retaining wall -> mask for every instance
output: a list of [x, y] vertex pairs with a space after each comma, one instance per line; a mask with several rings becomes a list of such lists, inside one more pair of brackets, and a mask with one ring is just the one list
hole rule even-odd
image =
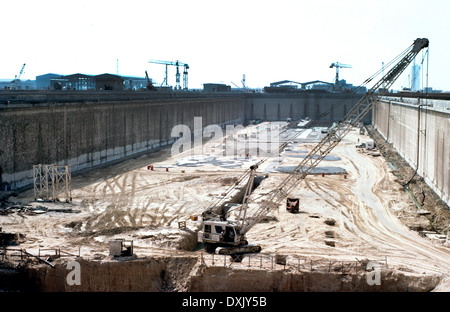
[[412, 99], [408, 100], [399, 98], [395, 99], [385, 98], [381, 101], [375, 102], [373, 110], [373, 125], [378, 131], [398, 152], [413, 168], [417, 168], [417, 172], [427, 183], [446, 203], [450, 206], [450, 101], [424, 100]]
[[[273, 269], [224, 266], [219, 263], [215, 265], [201, 264], [195, 255], [176, 257], [145, 257], [133, 260], [87, 260], [80, 258], [75, 259], [79, 265], [79, 284], [67, 283], [74, 277], [73, 273], [74, 267], [68, 266], [70, 259], [58, 259], [53, 262], [54, 268], [44, 265], [29, 266], [21, 276], [21, 282], [17, 290], [22, 290], [45, 292], [160, 292], [166, 291], [189, 292], [344, 292], [425, 292], [433, 290], [441, 281], [441, 276], [402, 272], [391, 269], [380, 269], [380, 285], [369, 285], [368, 280], [372, 272], [362, 269], [346, 273], [331, 271], [285, 268], [281, 265], [276, 265]], [[10, 272], [10, 278], [14, 277]]]
[[[202, 116], [202, 126], [236, 124], [250, 120], [259, 119], [268, 121], [306, 118], [339, 121], [361, 97], [342, 94], [317, 93], [279, 94], [240, 93], [202, 93], [196, 92], [168, 93], [135, 92], [15, 91], [0, 91], [0, 191], [11, 190], [29, 186], [33, 183], [32, 165], [42, 164], [70, 165], [74, 172], [119, 160], [137, 154], [147, 152], [172, 143], [178, 138], [170, 136], [174, 125], [184, 124], [194, 130], [194, 117]], [[367, 116], [363, 121], [370, 122], [372, 116]]]
[[[282, 94], [268, 94], [263, 96], [255, 95], [248, 100], [247, 115], [249, 119], [259, 119], [267, 121], [284, 120], [290, 118], [293, 120], [308, 117], [314, 120], [329, 120], [337, 122], [341, 120], [359, 100], [364, 95], [337, 94], [316, 92], [316, 93]], [[371, 123], [371, 116], [369, 113], [362, 121], [366, 123]]]
[[34, 164], [70, 164], [73, 172], [118, 160], [128, 156], [152, 150], [173, 143], [177, 138], [170, 135], [174, 125], [185, 124], [194, 130], [194, 117], [202, 115], [202, 127], [212, 124], [223, 125], [241, 123], [245, 121], [245, 98], [230, 97], [226, 98], [208, 98], [124, 101], [25, 104], [3, 105], [0, 109], [0, 168], [2, 185], [1, 190], [16, 189], [32, 183], [32, 169]]

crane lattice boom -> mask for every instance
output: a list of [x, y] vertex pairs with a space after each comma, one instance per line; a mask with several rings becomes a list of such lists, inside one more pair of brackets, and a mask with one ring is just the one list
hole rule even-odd
[[[357, 123], [361, 121], [370, 110], [374, 101], [379, 100], [393, 84], [400, 75], [423, 48], [428, 47], [429, 42], [426, 38], [415, 40], [406, 55], [362, 97], [349, 112], [309, 153], [287, 177], [282, 182], [279, 187], [269, 193], [268, 199], [263, 202], [255, 213], [242, 227], [240, 232], [243, 236], [271, 210], [277, 207], [280, 202], [285, 199], [292, 190], [299, 185], [313, 169], [317, 166]], [[375, 93], [379, 89], [383, 91], [380, 93]], [[379, 88], [384, 84], [386, 86], [382, 89]]]
[[[393, 84], [399, 76], [407, 67], [419, 52], [429, 44], [428, 40], [419, 38], [406, 50], [401, 55], [401, 60], [396, 63], [389, 72], [380, 79], [353, 107], [349, 112], [336, 126], [332, 127], [325, 137], [319, 142], [297, 166], [293, 171], [288, 174], [278, 187], [269, 192], [263, 202], [249, 210], [249, 197], [254, 180], [257, 165], [250, 168], [249, 177], [240, 211], [237, 220], [223, 220], [211, 219], [203, 220], [203, 230], [198, 232], [198, 241], [204, 243], [207, 251], [214, 251], [220, 254], [240, 255], [251, 252], [260, 252], [261, 246], [248, 244], [245, 237], [247, 232], [256, 224], [260, 222], [270, 211], [276, 209], [281, 201], [285, 200], [293, 189], [297, 187], [306, 177], [331, 151], [345, 136], [352, 128], [358, 124], [371, 109], [374, 101], [378, 100]], [[372, 78], [368, 78], [365, 83], [371, 82]]]

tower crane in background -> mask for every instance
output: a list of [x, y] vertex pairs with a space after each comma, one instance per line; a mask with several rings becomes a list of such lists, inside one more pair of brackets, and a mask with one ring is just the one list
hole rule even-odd
[[11, 85], [11, 89], [16, 90], [20, 81], [20, 79], [24, 71], [25, 66], [26, 64], [24, 63], [19, 74], [20, 75], [16, 75], [14, 80], [13, 80]]
[[184, 68], [183, 73], [183, 90], [188, 90], [188, 73], [189, 65], [185, 63], [183, 63], [177, 60], [176, 62], [170, 61], [150, 60], [149, 63], [161, 64], [166, 65], [165, 74], [165, 78], [162, 84], [161, 83], [161, 87], [168, 87], [168, 67], [169, 65], [174, 66], [176, 66], [176, 81], [175, 90], [181, 90], [180, 81], [180, 74], [179, 67], [181, 66]]
[[[330, 152], [371, 110], [374, 102], [382, 97], [404, 71], [422, 49], [430, 46], [427, 38], [417, 38], [414, 43], [399, 56], [400, 60], [377, 82], [370, 89], [352, 108], [342, 119], [338, 124], [331, 128], [327, 134], [285, 178], [277, 187], [265, 195], [264, 200], [259, 204], [250, 206], [248, 202], [248, 196], [244, 198], [245, 202], [241, 207], [237, 218], [214, 218], [203, 220], [202, 228], [198, 233], [198, 241], [204, 243], [206, 250], [213, 251], [220, 254], [228, 254], [237, 259], [246, 253], [259, 252], [262, 247], [254, 245], [249, 245], [246, 239], [247, 232], [267, 216], [267, 214], [277, 208], [282, 201], [286, 199], [289, 195]], [[251, 166], [249, 187], [251, 187], [257, 166]], [[363, 84], [369, 83], [375, 76], [371, 76]]]
[[335, 85], [336, 87], [339, 86], [339, 68], [352, 68], [352, 66], [350, 65], [344, 64], [337, 62], [330, 64], [330, 68], [331, 68], [335, 67], [336, 69]]

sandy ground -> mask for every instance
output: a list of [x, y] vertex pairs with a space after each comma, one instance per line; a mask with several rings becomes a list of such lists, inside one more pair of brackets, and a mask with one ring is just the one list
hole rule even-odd
[[[440, 242], [422, 237], [418, 232], [412, 231], [400, 221], [404, 218], [413, 219], [418, 223], [427, 223], [425, 217], [416, 215], [416, 208], [409, 197], [395, 181], [396, 177], [390, 172], [390, 168], [382, 157], [374, 157], [367, 154], [356, 152], [357, 138], [363, 138], [352, 131], [331, 153], [342, 160], [334, 161], [332, 165], [345, 168], [347, 175], [308, 176], [293, 192], [291, 197], [299, 197], [301, 201], [299, 214], [287, 214], [282, 206], [273, 215], [279, 221], [257, 225], [249, 234], [249, 240], [261, 244], [266, 251], [288, 254], [296, 254], [315, 258], [329, 258], [342, 260], [369, 259], [379, 260], [388, 259], [388, 265], [398, 267], [405, 271], [445, 274], [450, 274], [450, 249]], [[274, 175], [270, 179], [264, 180], [262, 184], [253, 194], [255, 199], [267, 192], [281, 181], [282, 177]], [[334, 219], [337, 223], [333, 226], [325, 224], [326, 219]], [[327, 246], [324, 241], [334, 241], [335, 247]], [[332, 161], [323, 161], [322, 166]]]
[[[49, 212], [37, 215], [30, 215], [14, 213], [0, 217], [0, 224], [5, 232], [24, 233], [27, 239], [19, 246], [35, 253], [40, 248], [54, 248], [88, 257], [106, 257], [109, 252], [109, 240], [113, 238], [133, 239], [135, 253], [139, 255], [189, 253], [186, 249], [192, 248], [193, 233], [200, 225], [199, 221], [191, 221], [190, 216], [198, 216], [232, 186], [249, 166], [262, 158], [238, 152], [237, 156], [222, 156], [223, 140], [208, 141], [208, 154], [193, 157], [191, 150], [172, 157], [170, 147], [154, 153], [127, 160], [117, 165], [95, 170], [72, 178], [72, 203], [33, 202], [33, 190], [28, 191], [8, 200], [39, 206], [72, 208], [80, 213]], [[407, 227], [406, 223], [427, 224], [426, 217], [416, 215], [417, 209], [397, 181], [385, 159], [360, 152], [355, 147], [358, 140], [362, 142], [368, 138], [352, 131], [346, 137], [319, 166], [327, 173], [336, 172], [340, 174], [310, 175], [293, 191], [290, 197], [300, 197], [300, 213], [292, 214], [286, 212], [284, 201], [267, 221], [257, 224], [248, 234], [248, 241], [262, 246], [264, 252], [302, 256], [314, 259], [358, 260], [365, 259], [387, 261], [389, 266], [408, 272], [450, 275], [450, 248], [439, 241], [425, 238]], [[283, 167], [295, 166], [320, 137], [320, 132], [308, 132], [306, 143], [291, 144], [281, 157], [269, 157], [259, 169], [269, 175], [254, 192], [251, 197], [252, 205], [256, 205], [267, 193], [281, 182], [286, 173], [281, 172]], [[289, 141], [294, 132], [286, 132], [281, 135], [284, 141]], [[178, 221], [186, 221], [187, 230], [180, 230]], [[325, 224], [326, 219], [335, 219], [335, 225]], [[153, 165], [154, 170], [147, 169], [149, 165]]]

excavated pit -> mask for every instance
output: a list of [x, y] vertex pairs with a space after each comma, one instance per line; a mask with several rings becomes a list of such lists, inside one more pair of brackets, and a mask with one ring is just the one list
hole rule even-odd
[[[381, 200], [380, 207], [404, 208], [402, 215], [416, 219], [415, 210], [409, 213], [409, 205], [404, 193], [394, 190], [392, 178], [383, 166], [382, 159], [355, 152], [354, 145], [359, 136], [351, 132], [346, 142], [335, 149], [337, 156], [328, 162], [346, 170], [344, 176], [339, 173], [312, 175], [292, 197], [302, 198], [300, 212], [296, 214], [286, 213], [284, 203], [254, 227], [248, 240], [263, 247], [263, 252], [275, 256], [282, 254], [292, 257], [303, 257], [313, 261], [318, 257], [333, 261], [355, 261], [355, 258], [389, 259], [389, 266], [381, 270], [381, 285], [369, 285], [366, 278], [370, 272], [364, 269], [352, 270], [304, 268], [276, 263], [272, 266], [247, 265], [247, 257], [240, 263], [230, 263], [231, 257], [218, 257], [212, 263], [197, 241], [197, 232], [201, 224], [189, 218], [200, 215], [206, 207], [223, 197], [224, 191], [235, 184], [237, 178], [256, 160], [238, 159], [242, 166], [238, 170], [232, 166], [239, 161], [219, 158], [220, 162], [213, 162], [207, 157], [189, 158], [190, 164], [178, 167], [175, 159], [169, 159], [165, 153], [137, 159], [108, 169], [108, 173], [97, 171], [75, 180], [78, 203], [44, 203], [82, 210], [78, 215], [58, 212], [23, 217], [13, 214], [2, 217], [6, 224], [5, 229], [27, 234], [27, 241], [19, 246], [36, 255], [40, 248], [60, 248], [73, 254], [81, 250], [81, 258], [67, 257], [52, 260], [54, 268], [41, 262], [0, 265], [0, 291], [86, 292], [127, 291], [150, 292], [208, 292], [212, 291], [249, 292], [380, 291], [448, 291], [448, 252], [443, 245], [434, 245], [416, 236], [411, 242], [405, 235], [392, 238], [380, 227], [372, 227], [373, 214], [366, 204], [353, 209], [352, 204], [361, 202], [360, 197], [371, 190], [358, 193], [354, 186], [368, 185]], [[294, 148], [309, 149], [312, 143], [292, 147], [286, 155], [268, 160], [258, 171], [270, 176], [262, 181], [256, 180], [252, 197], [256, 204], [286, 176], [279, 168], [292, 166], [298, 162]], [[114, 259], [108, 256], [109, 241], [118, 238], [135, 241], [135, 256]], [[81, 269], [81, 284], [71, 286], [66, 282], [70, 270], [66, 265], [71, 261], [79, 261]], [[241, 203], [244, 189], [240, 186], [226, 196], [225, 203]], [[365, 167], [362, 163], [373, 166], [381, 181], [366, 181]], [[186, 228], [179, 228], [178, 221], [186, 221]], [[156, 167], [149, 169], [149, 162]], [[327, 245], [331, 238], [333, 245]]]

